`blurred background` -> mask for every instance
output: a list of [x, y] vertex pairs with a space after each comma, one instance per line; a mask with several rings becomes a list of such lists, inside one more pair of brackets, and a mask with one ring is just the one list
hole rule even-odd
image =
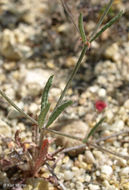
[[[82, 45], [77, 31], [70, 19], [68, 14], [61, 5], [61, 1], [55, 0], [1, 0], [0, 4], [0, 81], [1, 87], [7, 94], [11, 98], [16, 100], [29, 114], [38, 113], [42, 89], [46, 81], [51, 74], [55, 74], [53, 88], [51, 92], [50, 100], [54, 105], [58, 98], [58, 96], [63, 88], [68, 77], [76, 63], [80, 53]], [[125, 11], [123, 17], [109, 29], [104, 32], [99, 39], [92, 43], [90, 48], [87, 53], [86, 58], [83, 62], [70, 88], [67, 93], [74, 101], [76, 106], [84, 106], [86, 112], [94, 101], [100, 98], [110, 102], [114, 102], [121, 106], [129, 99], [128, 87], [129, 77], [128, 71], [129, 69], [129, 0], [114, 0], [113, 5], [104, 21], [105, 24], [108, 21], [121, 10]], [[75, 23], [77, 26], [79, 12], [82, 12], [84, 16], [84, 23], [87, 36], [90, 35], [100, 17], [108, 1], [106, 0], [101, 1], [97, 0], [64, 0], [67, 5]], [[1, 98], [1, 106], [5, 111], [6, 115], [7, 108]], [[86, 114], [82, 112], [79, 117]], [[71, 114], [74, 113], [72, 109]], [[12, 119], [14, 116], [10, 116]]]

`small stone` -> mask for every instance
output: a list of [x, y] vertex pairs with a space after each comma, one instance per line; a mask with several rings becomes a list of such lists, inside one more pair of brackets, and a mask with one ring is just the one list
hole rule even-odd
[[[9, 111], [8, 116], [9, 119], [14, 119], [23, 117], [22, 116], [22, 114], [15, 109], [13, 108], [12, 107]], [[23, 109], [24, 106], [23, 102], [21, 102], [16, 105], [21, 109]]]
[[122, 120], [117, 120], [111, 127], [110, 129], [114, 131], [119, 131], [123, 129], [125, 124], [124, 123]]
[[129, 174], [129, 167], [124, 167], [126, 168], [121, 169], [120, 174], [126, 176], [128, 176]]
[[11, 137], [11, 128], [8, 124], [1, 120], [0, 121], [0, 134], [4, 136]]
[[5, 29], [1, 35], [0, 38], [0, 42], [1, 44], [0, 49], [0, 53], [6, 58], [10, 60], [14, 60], [16, 61], [21, 59], [24, 54], [24, 57], [27, 53], [29, 55], [31, 54], [31, 50], [30, 47], [26, 46], [22, 44], [20, 39], [22, 39], [22, 34], [20, 32], [12, 31], [8, 29]]
[[66, 64], [67, 67], [71, 67], [75, 66], [76, 62], [77, 62], [77, 58], [75, 57], [69, 57], [68, 59], [67, 57]]
[[128, 162], [124, 159], [120, 158], [118, 158], [116, 163], [117, 165], [122, 167], [126, 167], [127, 163]]
[[32, 114], [37, 112], [38, 111], [38, 107], [37, 104], [33, 103], [29, 106], [29, 110]]
[[101, 167], [101, 172], [107, 175], [108, 176], [110, 176], [113, 172], [112, 167], [108, 165], [104, 165], [102, 166]]
[[84, 188], [84, 186], [82, 182], [78, 181], [77, 180], [76, 187], [78, 190], [83, 190]]
[[21, 118], [22, 116], [22, 114], [16, 110], [12, 108], [11, 108], [9, 112], [7, 117], [10, 119], [12, 119]]
[[87, 150], [85, 153], [85, 159], [88, 164], [95, 164], [96, 162], [94, 157], [91, 151]]
[[113, 119], [114, 115], [112, 111], [110, 110], [106, 110], [106, 113], [105, 114], [108, 121], [111, 121]]
[[39, 95], [41, 90], [41, 88], [40, 84], [36, 83], [29, 83], [27, 86], [27, 95], [29, 95], [35, 97]]
[[118, 44], [116, 43], [114, 43], [114, 44], [110, 46], [106, 49], [105, 54], [106, 58], [110, 58], [114, 61], [119, 61], [120, 60], [120, 56]]
[[102, 88], [98, 91], [99, 98], [100, 97], [105, 97], [106, 95], [106, 90]]
[[[65, 120], [61, 121], [56, 125], [55, 125], [54, 129], [63, 133], [67, 134], [80, 138], [84, 138], [86, 135], [88, 131], [88, 125], [80, 120], [74, 120], [70, 119], [72, 120]], [[82, 144], [82, 143], [76, 140], [65, 137], [59, 136], [57, 136], [56, 140], [56, 144], [60, 146], [62, 146], [66, 148], [77, 146]], [[69, 151], [68, 154], [72, 156], [78, 155], [78, 154], [83, 152], [86, 149], [84, 148], [79, 148], [81, 149], [73, 150]]]
[[123, 190], [129, 190], [129, 182], [128, 182], [124, 184], [123, 185]]
[[124, 106], [126, 109], [129, 109], [129, 99], [125, 101]]
[[87, 174], [86, 174], [85, 178], [86, 182], [90, 182], [91, 180], [91, 176]]
[[68, 31], [70, 29], [70, 25], [67, 23], [61, 25], [57, 28], [58, 32], [62, 32], [60, 33]]
[[89, 88], [90, 92], [95, 93], [98, 91], [98, 86], [92, 86]]
[[64, 172], [64, 180], [67, 180], [65, 181], [70, 180], [72, 179], [74, 175], [72, 171], [67, 170], [67, 171]]
[[90, 184], [88, 186], [90, 190], [100, 190], [100, 187], [98, 185]]
[[45, 71], [41, 69], [34, 69], [30, 70], [25, 73], [25, 78], [26, 76], [25, 81], [26, 84], [30, 84], [31, 82], [31, 84], [35, 83], [40, 84], [41, 87], [43, 88], [45, 85], [47, 81], [51, 74], [51, 72], [46, 70]]

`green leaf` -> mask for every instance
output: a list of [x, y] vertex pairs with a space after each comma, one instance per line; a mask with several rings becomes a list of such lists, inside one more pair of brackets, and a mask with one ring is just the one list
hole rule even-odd
[[73, 101], [68, 101], [64, 103], [63, 103], [55, 109], [55, 110], [51, 115], [49, 118], [48, 122], [46, 126], [47, 127], [51, 125], [57, 118], [64, 110], [66, 108], [73, 103], [71, 102]]
[[113, 17], [110, 21], [103, 26], [102, 29], [99, 30], [90, 40], [91, 43], [93, 41], [98, 37], [108, 28], [118, 20], [124, 13], [123, 11], [120, 11], [117, 15]]
[[50, 107], [50, 103], [47, 103], [45, 107], [43, 108], [42, 109], [38, 118], [38, 124], [41, 129], [44, 123], [45, 119]]
[[95, 132], [96, 130], [105, 119], [105, 117], [103, 118], [92, 128], [88, 134], [83, 140], [84, 143], [86, 143], [90, 136], [92, 136]]
[[78, 24], [80, 33], [83, 43], [87, 42], [86, 41], [86, 37], [83, 23], [83, 16], [81, 12], [78, 20]]
[[48, 103], [48, 94], [51, 86], [52, 84], [53, 76], [54, 75], [50, 76], [44, 88], [42, 95], [41, 106], [41, 110], [45, 108], [47, 103]]

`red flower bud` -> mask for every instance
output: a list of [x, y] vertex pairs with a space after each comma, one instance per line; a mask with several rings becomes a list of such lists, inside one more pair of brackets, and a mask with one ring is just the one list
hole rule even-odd
[[99, 112], [102, 112], [104, 110], [107, 105], [104, 101], [98, 100], [97, 102], [96, 100], [95, 107]]

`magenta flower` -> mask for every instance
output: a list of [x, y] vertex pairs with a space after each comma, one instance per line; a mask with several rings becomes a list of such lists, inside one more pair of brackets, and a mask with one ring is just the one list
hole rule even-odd
[[101, 112], [105, 109], [107, 105], [104, 101], [98, 100], [97, 102], [96, 100], [95, 107], [99, 112]]

